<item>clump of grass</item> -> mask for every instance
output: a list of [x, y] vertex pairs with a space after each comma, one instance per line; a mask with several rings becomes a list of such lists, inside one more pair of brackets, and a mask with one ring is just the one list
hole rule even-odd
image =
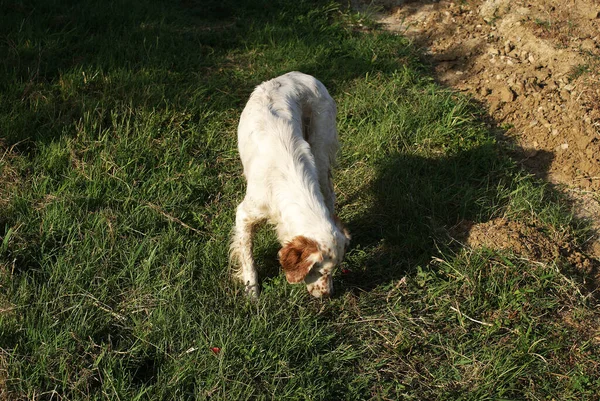
[[571, 81], [575, 80], [585, 74], [591, 72], [590, 68], [588, 64], [578, 64], [572, 68], [568, 76], [569, 81]]
[[544, 20], [537, 18], [534, 21], [536, 25], [547, 30], [548, 30], [552, 27], [552, 23], [551, 20]]
[[[377, 31], [359, 32], [348, 25], [349, 16], [336, 3], [318, 2], [110, 2], [51, 3], [15, 2], [0, 16], [1, 55], [5, 61], [0, 67], [0, 129], [4, 134], [0, 192], [0, 393], [11, 399], [59, 398], [76, 399], [382, 399], [593, 399], [600, 386], [593, 326], [599, 321], [595, 301], [564, 269], [566, 261], [560, 258], [550, 263], [521, 259], [518, 255], [465, 248], [448, 237], [448, 229], [461, 221], [483, 222], [498, 215], [576, 234], [578, 227], [553, 191], [524, 173], [509, 159], [481, 120], [480, 112], [466, 99], [436, 85], [407, 39]], [[247, 97], [257, 83], [291, 70], [300, 70], [322, 79], [338, 103], [340, 135], [343, 147], [336, 176], [340, 215], [348, 223], [354, 238], [341, 274], [335, 276], [337, 296], [327, 301], [312, 300], [301, 286], [290, 286], [277, 274], [275, 237], [267, 230], [260, 230], [255, 250], [264, 280], [260, 301], [251, 303], [229, 279], [227, 268], [227, 239], [244, 186], [235, 143], [236, 121]]]

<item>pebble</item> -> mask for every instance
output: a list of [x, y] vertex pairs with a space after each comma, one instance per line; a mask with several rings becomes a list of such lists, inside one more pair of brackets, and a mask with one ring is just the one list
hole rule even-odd
[[585, 39], [581, 44], [582, 51], [583, 50], [589, 51], [593, 51], [596, 49], [596, 45], [593, 39]]
[[502, 101], [507, 102], [511, 102], [515, 100], [515, 93], [509, 88], [505, 86], [503, 86], [500, 90], [500, 96]]
[[587, 18], [592, 20], [595, 19], [600, 18], [600, 11], [595, 9], [590, 9], [592, 10], [587, 11], [586, 16]]

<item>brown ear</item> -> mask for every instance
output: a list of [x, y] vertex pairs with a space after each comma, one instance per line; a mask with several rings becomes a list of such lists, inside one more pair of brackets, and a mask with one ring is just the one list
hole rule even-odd
[[312, 267], [314, 263], [322, 261], [322, 256], [317, 244], [314, 240], [301, 236], [296, 236], [279, 251], [279, 260], [288, 282], [293, 284], [301, 282]]
[[349, 244], [351, 239], [351, 235], [341, 220], [337, 215], [338, 214], [334, 214], [333, 217], [336, 225], [344, 235], [345, 237], [345, 246], [347, 247]]

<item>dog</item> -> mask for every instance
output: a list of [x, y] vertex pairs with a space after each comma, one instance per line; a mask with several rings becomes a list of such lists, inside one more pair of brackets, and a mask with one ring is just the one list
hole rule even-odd
[[332, 272], [341, 262], [350, 240], [350, 235], [334, 212], [335, 196], [332, 179], [332, 168], [339, 146], [336, 124], [336, 104], [323, 84], [312, 76], [298, 72], [291, 72], [258, 85], [252, 93], [241, 115], [238, 130], [238, 148], [247, 185], [245, 197], [237, 208], [235, 225], [230, 246], [230, 259], [235, 268], [234, 275], [243, 282], [247, 293], [254, 297], [259, 295], [258, 277], [252, 255], [252, 235], [258, 222], [267, 221], [275, 227], [278, 239], [282, 246], [278, 253], [278, 258], [288, 283], [305, 283], [310, 294], [318, 298], [331, 295], [333, 291]]

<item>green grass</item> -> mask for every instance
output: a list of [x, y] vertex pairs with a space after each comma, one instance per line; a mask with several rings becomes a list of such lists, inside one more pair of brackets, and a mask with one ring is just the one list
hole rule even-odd
[[[477, 108], [466, 99], [436, 85], [416, 50], [402, 37], [376, 31], [364, 32], [352, 25], [362, 18], [343, 10], [338, 4], [315, 1], [69, 2], [68, 1], [0, 1], [0, 133], [2, 140], [0, 175], [0, 399], [221, 400], [254, 399], [301, 400], [422, 400], [595, 399], [600, 389], [597, 301], [563, 258], [543, 263], [485, 249], [469, 249], [449, 239], [448, 230], [463, 220], [482, 222], [500, 216], [538, 226], [552, 237], [582, 238], [585, 226], [573, 220], [558, 194], [520, 170], [497, 142]], [[237, 119], [254, 85], [292, 69], [310, 73], [322, 80], [338, 103], [342, 150], [336, 175], [340, 214], [354, 235], [344, 266], [350, 273], [335, 275], [336, 297], [327, 301], [312, 300], [302, 286], [289, 286], [277, 271], [277, 241], [268, 229], [259, 231], [255, 253], [261, 270], [263, 290], [258, 302], [250, 302], [229, 278], [227, 266], [228, 237], [244, 187], [235, 141]]]
[[591, 72], [590, 66], [587, 64], [578, 64], [572, 68], [568, 76], [569, 80], [571, 81], [575, 80], [585, 74]]

